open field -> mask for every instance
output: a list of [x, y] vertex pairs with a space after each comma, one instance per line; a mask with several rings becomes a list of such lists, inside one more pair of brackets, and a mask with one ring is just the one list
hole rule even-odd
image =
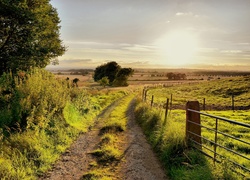
[[[249, 177], [250, 174], [241, 170], [231, 164], [227, 160], [228, 158], [248, 168], [250, 167], [249, 161], [246, 160], [229, 152], [217, 147], [217, 153], [219, 153], [226, 157], [219, 164], [213, 164], [213, 160], [205, 155], [195, 151], [185, 143], [186, 133], [185, 135], [186, 123], [186, 114], [185, 110], [173, 110], [169, 111], [166, 123], [164, 121], [164, 109], [152, 108], [147, 104], [139, 104], [138, 110], [136, 112], [139, 123], [147, 136], [149, 141], [158, 153], [169, 172], [170, 178], [178, 180], [181, 179], [242, 179], [244, 176]], [[229, 123], [219, 122], [219, 131], [229, 134], [247, 142], [249, 142], [249, 129], [242, 127], [238, 127]], [[248, 157], [250, 157], [250, 146], [222, 136], [218, 134], [218, 143], [239, 153]], [[207, 113], [223, 117], [250, 124], [250, 115], [248, 111], [210, 111]], [[215, 127], [215, 119], [201, 117], [201, 124], [208, 127], [213, 128]], [[201, 135], [212, 141], [214, 140], [215, 133], [202, 128]], [[212, 144], [203, 141], [203, 145], [212, 149], [214, 148]], [[213, 157], [213, 153], [212, 153], [203, 148], [201, 149]]]
[[[244, 141], [249, 142], [250, 137], [249, 132], [250, 134], [250, 129], [240, 126], [235, 125], [225, 122], [220, 121], [218, 126], [218, 130], [223, 133], [225, 133]], [[224, 136], [219, 133], [217, 143], [229, 149], [230, 149], [250, 158], [250, 145], [242, 143], [233, 139]], [[250, 124], [250, 115], [249, 111], [210, 111], [207, 113], [217, 116], [223, 117], [248, 124]], [[224, 149], [217, 147], [217, 152], [227, 158], [223, 160], [227, 163], [228, 168], [231, 166], [229, 162], [226, 162], [228, 158], [233, 161], [238, 163], [249, 169], [250, 165], [249, 161]], [[186, 115], [185, 110], [172, 110], [169, 115], [169, 117], [174, 124], [179, 127], [183, 127], [184, 130], [186, 125], [185, 118], [186, 120]], [[216, 128], [215, 127], [215, 119], [203, 116], [201, 116], [201, 124], [212, 129]], [[210, 141], [214, 141], [215, 136], [215, 132], [205, 129], [207, 128], [201, 128], [201, 135]], [[202, 144], [209, 148], [213, 150], [214, 148], [213, 144], [203, 139]], [[213, 158], [214, 154], [203, 147], [202, 150], [208, 154]], [[234, 166], [234, 171], [239, 172], [243, 174], [248, 174]], [[183, 138], [185, 136], [185, 132], [183, 130], [182, 134]], [[224, 162], [220, 157], [216, 157], [221, 161]]]
[[[162, 85], [169, 86], [177, 84], [190, 83], [200, 82], [221, 79], [225, 79], [237, 76], [242, 76], [250, 74], [249, 72], [238, 72], [216, 71], [207, 71], [187, 69], [154, 69], [156, 70], [148, 69], [135, 69], [134, 73], [128, 80], [129, 85], [142, 85], [146, 86], [155, 85]], [[82, 69], [76, 70], [56, 70], [50, 72], [54, 73], [58, 77], [62, 79], [66, 79], [67, 77], [71, 81], [76, 78], [80, 79], [78, 83], [79, 87], [98, 87], [99, 83], [94, 82], [93, 78], [94, 70], [80, 70]], [[183, 79], [175, 80], [168, 79], [167, 75], [168, 73], [181, 74], [185, 74], [187, 78]]]
[[[185, 112], [182, 110], [171, 110], [167, 124], [163, 123], [164, 110], [162, 107], [168, 96], [173, 95], [173, 107], [179, 108], [185, 105], [186, 101], [192, 99], [202, 100], [202, 98], [206, 97], [208, 107], [214, 104], [219, 106], [223, 110], [230, 106], [230, 97], [234, 93], [236, 107], [242, 107], [247, 108], [249, 105], [249, 100], [250, 76], [234, 77], [229, 77], [206, 80], [167, 80], [161, 81], [156, 78], [167, 78], [162, 76], [149, 76], [149, 71], [147, 75], [141, 76], [137, 71], [129, 81], [135, 83], [126, 87], [102, 87], [92, 79], [93, 71], [83, 75], [79, 74], [56, 74], [56, 77], [46, 71], [35, 70], [23, 81], [19, 81], [11, 75], [6, 75], [2, 77], [1, 84], [1, 102], [6, 105], [1, 108], [1, 120], [0, 137], [2, 141], [0, 145], [0, 149], [4, 152], [0, 158], [3, 164], [0, 168], [0, 177], [14, 179], [18, 177], [17, 179], [34, 178], [42, 174], [51, 168], [51, 164], [59, 158], [61, 153], [65, 152], [68, 147], [77, 137], [79, 133], [88, 131], [94, 124], [94, 118], [104, 108], [116, 99], [127, 94], [137, 93], [141, 99], [142, 87], [148, 87], [147, 96], [155, 95], [155, 100], [154, 104], [158, 108], [151, 108], [149, 105], [150, 98], [149, 97], [147, 103], [143, 103], [142, 109], [136, 110], [141, 119], [142, 128], [155, 149], [161, 152], [164, 160], [163, 163], [167, 163], [166, 168], [173, 179], [179, 179], [187, 175], [191, 179], [195, 179], [200, 176], [200, 172], [208, 169], [206, 179], [210, 179], [219, 173], [213, 171], [213, 166], [208, 166], [206, 159], [201, 164], [197, 161], [201, 156], [188, 149], [185, 142]], [[219, 116], [224, 116], [249, 123], [249, 115], [243, 111], [223, 111], [217, 111], [213, 113], [223, 113]], [[231, 130], [232, 134], [242, 139], [249, 140], [249, 131], [244, 130], [231, 126], [220, 124], [221, 131], [226, 131]], [[249, 147], [222, 139], [222, 143], [227, 147], [233, 148], [249, 156]], [[202, 134], [208, 138], [212, 138], [214, 135], [203, 130]], [[75, 77], [79, 79], [78, 86], [70, 86]], [[212, 126], [215, 124], [203, 118], [204, 123]], [[117, 117], [113, 120], [119, 120], [119, 124], [123, 118]], [[242, 162], [245, 166], [249, 166], [249, 162]], [[164, 87], [160, 82], [168, 82]], [[194, 172], [189, 172], [191, 166]], [[14, 82], [16, 86], [9, 86]], [[12, 87], [16, 89], [6, 89]], [[155, 113], [150, 113], [152, 109]], [[219, 172], [225, 172], [221, 169]]]
[[205, 97], [205, 105], [206, 110], [213, 110], [211, 109], [220, 110], [228, 110], [232, 109], [232, 96], [234, 96], [234, 105], [235, 109], [240, 109], [242, 110], [250, 108], [250, 79], [249, 75], [244, 77], [234, 77], [206, 82], [204, 81], [196, 83], [191, 83], [181, 84], [169, 87], [149, 88], [147, 93], [148, 101], [150, 101], [151, 96], [154, 95], [154, 102], [155, 104], [163, 106], [164, 103], [166, 103], [166, 98], [171, 98], [172, 93], [172, 108], [179, 108], [184, 109], [187, 101], [192, 100], [198, 100], [201, 105], [201, 109], [204, 102]]

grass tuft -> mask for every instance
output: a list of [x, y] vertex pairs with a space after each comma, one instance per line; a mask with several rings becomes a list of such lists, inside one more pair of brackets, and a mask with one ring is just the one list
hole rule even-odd
[[120, 100], [118, 105], [108, 114], [106, 118], [102, 120], [103, 124], [102, 128], [100, 130], [101, 139], [99, 144], [99, 148], [95, 150], [91, 153], [96, 159], [94, 166], [90, 163], [89, 165], [91, 170], [87, 173], [83, 175], [83, 179], [114, 179], [114, 172], [118, 163], [120, 162], [122, 158], [124, 153], [119, 148], [119, 142], [121, 141], [120, 136], [121, 132], [125, 131], [126, 129], [127, 120], [126, 115], [128, 107], [130, 102], [134, 95], [128, 95]]

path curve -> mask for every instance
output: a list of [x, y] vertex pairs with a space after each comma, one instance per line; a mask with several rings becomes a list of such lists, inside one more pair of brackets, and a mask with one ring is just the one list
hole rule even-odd
[[113, 103], [103, 110], [103, 112], [98, 116], [97, 117], [95, 121], [96, 122], [94, 126], [87, 132], [86, 133], [82, 133], [78, 138], [64, 154], [62, 154], [61, 158], [56, 162], [51, 171], [50, 171], [40, 178], [40, 180], [80, 180], [84, 173], [88, 171], [89, 165], [94, 159], [90, 153], [91, 152], [95, 149], [96, 149], [100, 141], [99, 131], [100, 129], [101, 124], [100, 123], [100, 119], [105, 118], [108, 116], [119, 102], [119, 100]]
[[[116, 171], [114, 179], [121, 180], [164, 180], [168, 179], [165, 174], [163, 170], [159, 161], [153, 151], [141, 129], [137, 124], [134, 116], [135, 100], [132, 100], [127, 111], [128, 122], [127, 126], [127, 130], [123, 132], [124, 140], [121, 146], [124, 151], [124, 156], [122, 161], [117, 165], [119, 166]], [[89, 164], [94, 160], [90, 153], [97, 148], [100, 141], [100, 136], [99, 132], [101, 124], [100, 123], [100, 119], [107, 118], [119, 101], [117, 101], [104, 110], [98, 117], [95, 126], [91, 128], [89, 132], [82, 134], [79, 137], [65, 153], [61, 157], [55, 164], [51, 171], [50, 171], [40, 178], [40, 180], [80, 180], [83, 174], [87, 172], [89, 168]]]

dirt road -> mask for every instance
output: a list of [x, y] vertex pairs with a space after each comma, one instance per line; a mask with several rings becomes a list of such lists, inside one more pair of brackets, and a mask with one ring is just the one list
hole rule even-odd
[[[127, 130], [123, 134], [125, 140], [121, 146], [124, 151], [124, 156], [122, 161], [118, 165], [119, 167], [114, 170], [114, 177], [110, 177], [113, 179], [130, 180], [163, 180], [167, 179], [167, 178], [158, 160], [152, 150], [140, 128], [135, 122], [134, 113], [135, 102], [132, 101], [127, 112], [128, 119]], [[109, 116], [113, 109], [119, 102], [116, 102], [105, 109], [101, 115], [96, 119], [96, 123], [94, 127], [92, 127], [90, 131], [84, 134], [81, 134], [79, 137], [66, 152], [65, 152], [54, 166], [52, 170], [39, 179], [43, 180], [47, 179], [56, 180], [79, 180], [83, 175], [89, 168], [89, 164], [93, 161], [93, 157], [90, 153], [97, 147], [100, 140], [99, 130], [101, 123], [101, 119]]]

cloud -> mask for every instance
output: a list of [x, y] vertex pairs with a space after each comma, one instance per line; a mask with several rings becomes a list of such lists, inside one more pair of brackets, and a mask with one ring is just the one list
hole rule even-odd
[[80, 69], [81, 68], [92, 68], [96, 67], [97, 63], [98, 62], [96, 62], [91, 59], [73, 59], [69, 60], [59, 60], [59, 65], [54, 66], [52, 65], [48, 65], [47, 68], [50, 69], [63, 69], [76, 68]]
[[65, 64], [70, 63], [89, 63], [93, 62], [92, 59], [75, 59], [71, 60], [65, 60], [59, 61]]
[[246, 42], [243, 42], [239, 43], [236, 44], [244, 46], [249, 46], [250, 44], [250, 43]]
[[227, 54], [238, 54], [244, 52], [240, 50], [223, 50], [219, 52], [222, 52], [220, 53]]
[[200, 52], [209, 53], [213, 52], [217, 52], [220, 50], [217, 48], [198, 48], [199, 53]]
[[174, 15], [179, 16], [191, 16], [196, 18], [200, 17], [200, 16], [191, 12], [178, 12]]
[[121, 49], [132, 51], [138, 51], [142, 52], [151, 51], [154, 49], [153, 46], [142, 45], [136, 44], [134, 45], [130, 45], [126, 47], [124, 47]]
[[70, 49], [105, 49], [109, 48], [111, 49], [115, 49], [115, 44], [113, 44], [106, 42], [100, 42], [84, 41], [80, 41], [74, 40], [76, 41], [65, 41], [65, 44], [69, 46]]

